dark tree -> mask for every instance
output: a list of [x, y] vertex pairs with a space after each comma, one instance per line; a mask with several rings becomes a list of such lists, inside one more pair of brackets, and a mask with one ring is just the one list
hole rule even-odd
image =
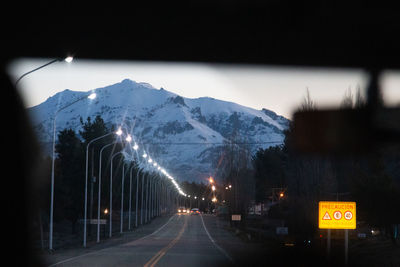
[[57, 162], [59, 176], [55, 182], [55, 188], [56, 192], [55, 205], [58, 207], [54, 209], [56, 213], [55, 216], [58, 220], [66, 219], [72, 223], [72, 232], [75, 232], [75, 225], [77, 221], [82, 215], [83, 205], [84, 185], [83, 181], [84, 173], [84, 159], [83, 155], [82, 144], [80, 140], [72, 129], [65, 129], [58, 134], [58, 142], [56, 145], [56, 151], [58, 155]]

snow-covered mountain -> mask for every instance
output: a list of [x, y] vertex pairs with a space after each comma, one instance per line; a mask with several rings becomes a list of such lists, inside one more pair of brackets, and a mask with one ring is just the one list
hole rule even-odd
[[[130, 129], [141, 147], [145, 147], [149, 154], [163, 166], [175, 177], [180, 180], [194, 180], [203, 179], [214, 172], [212, 168], [212, 161], [216, 159], [223, 143], [234, 135], [236, 140], [250, 144], [253, 153], [259, 148], [282, 144], [284, 137], [283, 132], [288, 126], [289, 120], [267, 109], [257, 110], [236, 104], [207, 97], [192, 99], [181, 97], [162, 88], [157, 90], [149, 84], [126, 79], [119, 83], [94, 90], [97, 96], [94, 100], [84, 99], [60, 111], [57, 117], [56, 126], [58, 130], [70, 128], [77, 132], [81, 129], [80, 116], [85, 122], [87, 117], [94, 117], [99, 114], [108, 125], [119, 125], [123, 123]], [[88, 94], [88, 92], [81, 92], [65, 90], [49, 98], [39, 105], [29, 109], [33, 124], [41, 142], [50, 143], [52, 139], [52, 125], [55, 112], [62, 107]]]

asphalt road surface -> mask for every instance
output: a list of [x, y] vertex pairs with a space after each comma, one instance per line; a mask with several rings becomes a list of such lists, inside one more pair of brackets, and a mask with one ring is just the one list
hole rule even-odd
[[234, 260], [229, 252], [222, 246], [225, 244], [233, 244], [242, 245], [234, 235], [218, 227], [218, 221], [216, 217], [207, 215], [196, 215], [176, 214], [170, 218], [151, 233], [135, 240], [85, 253], [54, 262], [51, 266], [143, 266], [147, 267], [158, 266], [200, 266], [204, 267], [217, 266], [231, 266]]

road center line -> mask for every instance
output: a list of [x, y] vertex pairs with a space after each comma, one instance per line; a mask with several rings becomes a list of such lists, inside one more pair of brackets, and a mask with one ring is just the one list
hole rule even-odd
[[121, 245], [113, 246], [95, 251], [87, 253], [77, 256], [69, 258], [53, 264], [49, 265], [49, 267], [55, 266], [61, 264], [75, 260], [86, 256], [93, 255], [112, 249], [119, 246], [124, 246], [128, 244], [142, 240], [155, 234], [158, 232], [168, 224], [170, 223], [172, 219], [178, 217], [175, 215], [173, 215], [167, 222], [155, 231], [150, 234], [133, 241]]
[[230, 256], [224, 249], [219, 246], [211, 236], [206, 227], [203, 219], [201, 213], [200, 216], [202, 223], [203, 227], [209, 238], [216, 248], [223, 254], [232, 262], [233, 262], [232, 256], [231, 258]]
[[178, 234], [176, 238], [171, 241], [167, 246], [163, 248], [147, 262], [144, 266], [145, 267], [154, 267], [158, 262], [167, 252], [170, 249], [177, 243], [183, 234], [186, 228], [187, 224], [187, 216], [185, 216], [185, 222], [183, 227]]

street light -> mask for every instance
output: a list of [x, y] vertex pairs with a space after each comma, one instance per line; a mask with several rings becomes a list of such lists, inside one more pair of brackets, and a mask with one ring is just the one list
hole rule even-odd
[[123, 132], [122, 131], [121, 127], [120, 126], [116, 132], [117, 135], [120, 136], [121, 136]]
[[53, 248], [53, 221], [54, 199], [54, 176], [55, 154], [55, 148], [56, 126], [56, 120], [57, 116], [61, 111], [82, 100], [87, 99], [94, 99], [95, 97], [95, 93], [90, 93], [90, 94], [80, 98], [62, 107], [56, 111], [53, 120], [53, 134], [52, 155], [52, 159], [51, 180], [51, 192], [50, 209], [50, 213], [49, 234], [49, 249], [52, 250]]
[[138, 169], [136, 175], [136, 192], [135, 201], [136, 199], [135, 204], [135, 226], [137, 229], [138, 221], [138, 200], [139, 184], [139, 176], [141, 168], [140, 169], [140, 164], [139, 162]]
[[[97, 226], [97, 243], [101, 242], [100, 241], [100, 216], [101, 198], [101, 181], [102, 176], [101, 172], [102, 168], [102, 154], [104, 149], [112, 145], [114, 145], [119, 142], [118, 141], [114, 141], [116, 142], [113, 142], [103, 146], [100, 150], [99, 161], [99, 170], [98, 189], [98, 203]], [[119, 135], [123, 134], [122, 133], [122, 131], [120, 134], [116, 133]]]
[[68, 63], [72, 62], [73, 58], [72, 56], [69, 56], [65, 58], [59, 58], [52, 60], [49, 62], [32, 70], [25, 73], [18, 78], [15, 83], [15, 86], [17, 86], [17, 85], [21, 79], [27, 75], [45, 67], [52, 64], [56, 62], [60, 62], [64, 60], [64, 61]]
[[[109, 195], [110, 199], [109, 198], [110, 204], [110, 214], [109, 216], [110, 220], [109, 225], [109, 236], [111, 239], [112, 235], [112, 194], [113, 186], [112, 188], [113, 178], [113, 161], [114, 157], [120, 154], [122, 154], [122, 151], [120, 151], [115, 153], [111, 156], [110, 165], [110, 187], [109, 191], [110, 191]], [[124, 166], [123, 164], [122, 179], [123, 181], [124, 174]], [[123, 189], [123, 182], [122, 183], [122, 191]], [[123, 200], [123, 196], [122, 194], [122, 198]]]
[[136, 142], [135, 142], [133, 147], [132, 148], [136, 151], [137, 151], [139, 147], [138, 146]]
[[[109, 133], [99, 137], [95, 138], [89, 142], [86, 148], [86, 165], [85, 184], [85, 198], [84, 217], [84, 221], [83, 246], [86, 247], [87, 229], [87, 193], [88, 175], [88, 160], [89, 146], [94, 142], [98, 140], [106, 137], [110, 135], [114, 134], [114, 132], [111, 132]], [[93, 98], [93, 94], [92, 94], [88, 97], [90, 98], [92, 96]]]
[[95, 99], [97, 97], [96, 93], [91, 93], [87, 98], [91, 100]]
[[68, 63], [72, 62], [73, 61], [73, 57], [71, 56], [69, 56], [65, 58], [64, 61]]

